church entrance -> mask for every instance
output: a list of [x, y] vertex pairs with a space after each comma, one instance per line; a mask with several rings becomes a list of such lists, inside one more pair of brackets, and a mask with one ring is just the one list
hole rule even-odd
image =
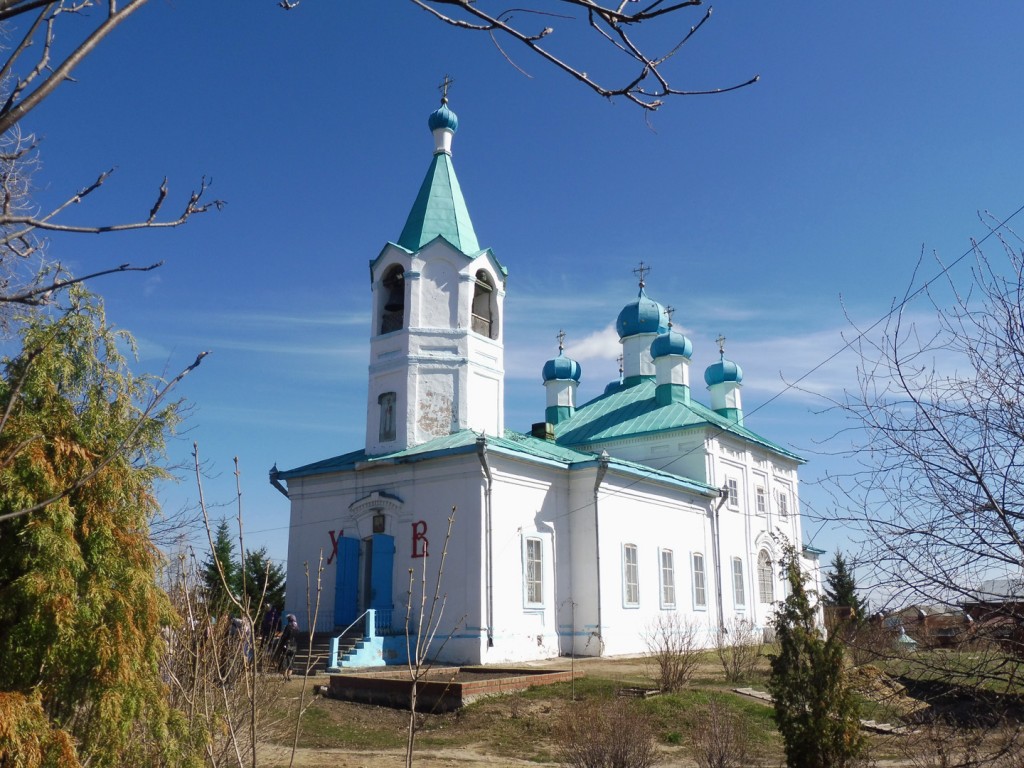
[[338, 542], [335, 600], [335, 625], [339, 628], [349, 627], [365, 609], [375, 609], [377, 629], [390, 629], [392, 609], [393, 563], [395, 550], [394, 537], [383, 534], [375, 534], [362, 540], [351, 538], [341, 538]]
[[394, 537], [384, 534], [374, 534], [363, 540], [364, 559], [363, 564], [363, 585], [362, 604], [365, 609], [374, 609], [376, 613], [377, 629], [389, 629], [391, 625], [393, 573], [393, 563], [395, 550]]

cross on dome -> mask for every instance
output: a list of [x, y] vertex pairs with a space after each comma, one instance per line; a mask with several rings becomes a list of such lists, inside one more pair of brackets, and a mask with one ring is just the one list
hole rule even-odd
[[651, 271], [651, 267], [647, 265], [641, 260], [638, 267], [631, 271], [639, 277], [639, 286], [641, 290], [645, 287], [645, 276]]
[[673, 324], [672, 321], [673, 315], [675, 311], [675, 308], [671, 306], [666, 306], [665, 311], [668, 317], [668, 328], [670, 332]]
[[447, 93], [449, 88], [455, 81], [446, 73], [442, 82], [438, 87], [442, 94], [441, 104], [447, 104], [448, 100]]
[[724, 343], [727, 338], [720, 334], [716, 339], [719, 349], [720, 355], [724, 355]]
[[558, 343], [558, 347], [560, 354], [564, 349], [564, 340], [566, 336], [564, 330], [560, 329], [557, 335]]

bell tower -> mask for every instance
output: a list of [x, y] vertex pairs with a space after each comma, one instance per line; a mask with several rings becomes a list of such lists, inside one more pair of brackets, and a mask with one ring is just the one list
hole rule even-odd
[[490, 250], [480, 248], [451, 159], [451, 141], [458, 128], [458, 118], [448, 106], [447, 90], [452, 80], [444, 78], [441, 105], [427, 119], [435, 144], [432, 160], [398, 241], [388, 243], [371, 265], [372, 317], [365, 448], [368, 455], [378, 455], [406, 449], [467, 428], [497, 436], [504, 431], [503, 305], [507, 272]]

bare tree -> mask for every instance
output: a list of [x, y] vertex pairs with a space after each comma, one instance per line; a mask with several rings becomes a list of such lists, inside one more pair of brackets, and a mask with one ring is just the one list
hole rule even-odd
[[[621, 97], [648, 110], [657, 110], [667, 97], [723, 93], [753, 84], [760, 78], [756, 76], [722, 87], [689, 89], [675, 86], [668, 73], [669, 63], [711, 18], [712, 11], [710, 7], [691, 23], [678, 24], [678, 20], [702, 4], [701, 0], [560, 0], [533, 0], [524, 6], [510, 6], [506, 0], [409, 0], [442, 22], [460, 29], [488, 34], [501, 55], [521, 71], [512, 54], [502, 47], [502, 41], [513, 41], [605, 98]], [[570, 59], [562, 50], [580, 33], [589, 35], [594, 44], [586, 48], [587, 62]], [[285, 0], [281, 6], [292, 7], [298, 3]]]
[[409, 581], [406, 598], [405, 632], [407, 656], [407, 667], [411, 683], [410, 692], [410, 712], [407, 732], [406, 767], [413, 768], [415, 738], [419, 724], [417, 709], [419, 682], [430, 673], [435, 659], [451, 634], [445, 637], [439, 648], [433, 647], [442, 619], [447, 600], [447, 594], [442, 592], [444, 569], [457, 508], [453, 506], [450, 515], [436, 575], [433, 579], [433, 589], [428, 601], [428, 595], [431, 591], [427, 571], [427, 556], [422, 557], [421, 572], [417, 583], [414, 569], [409, 568]]
[[195, 215], [222, 205], [222, 201], [204, 201], [207, 185], [205, 178], [174, 213], [164, 215], [169, 193], [166, 177], [160, 184], [147, 210], [135, 220], [107, 223], [80, 223], [67, 220], [67, 214], [104, 186], [114, 171], [104, 171], [47, 210], [40, 210], [31, 196], [31, 176], [38, 163], [38, 144], [32, 132], [23, 131], [20, 122], [64, 83], [70, 82], [77, 66], [149, 0], [101, 3], [95, 0], [3, 0], [0, 4], [0, 20], [12, 42], [0, 67], [0, 93], [4, 97], [0, 112], [0, 304], [43, 305], [56, 301], [55, 293], [68, 286], [110, 274], [154, 269], [160, 264], [121, 264], [95, 268], [85, 275], [73, 276], [44, 253], [45, 237], [55, 234], [97, 234], [181, 226]]
[[[849, 452], [851, 472], [833, 477], [838, 507], [835, 517], [861, 541], [860, 560], [872, 592], [894, 604], [989, 605], [990, 615], [976, 615], [969, 634], [977, 640], [991, 627], [1012, 638], [1024, 619], [1014, 607], [1022, 603], [1024, 552], [1024, 255], [1002, 232], [996, 237], [1003, 248], [993, 258], [976, 245], [952, 265], [939, 264], [940, 275], [898, 301], [880, 335], [858, 334], [859, 388], [838, 405], [852, 421], [851, 433], [858, 436]], [[1019, 674], [1018, 666], [1007, 659], [1005, 665], [986, 662], [968, 672], [993, 681], [1009, 681]], [[911, 315], [912, 298], [924, 300], [927, 313]], [[953, 269], [962, 259], [972, 267], [965, 280]]]

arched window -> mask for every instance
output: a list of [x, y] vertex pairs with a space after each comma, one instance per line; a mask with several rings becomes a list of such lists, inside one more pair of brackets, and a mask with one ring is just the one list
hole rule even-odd
[[404, 325], [405, 294], [404, 271], [402, 267], [396, 265], [389, 269], [382, 280], [383, 298], [383, 305], [381, 310], [380, 333], [384, 334], [401, 329]]
[[769, 552], [766, 550], [759, 551], [757, 567], [759, 590], [759, 598], [761, 603], [770, 603], [774, 602], [774, 586], [772, 562]]
[[492, 280], [486, 271], [480, 270], [476, 273], [473, 299], [471, 311], [471, 327], [474, 332], [489, 338], [497, 338], [497, 314], [495, 310], [495, 290]]

